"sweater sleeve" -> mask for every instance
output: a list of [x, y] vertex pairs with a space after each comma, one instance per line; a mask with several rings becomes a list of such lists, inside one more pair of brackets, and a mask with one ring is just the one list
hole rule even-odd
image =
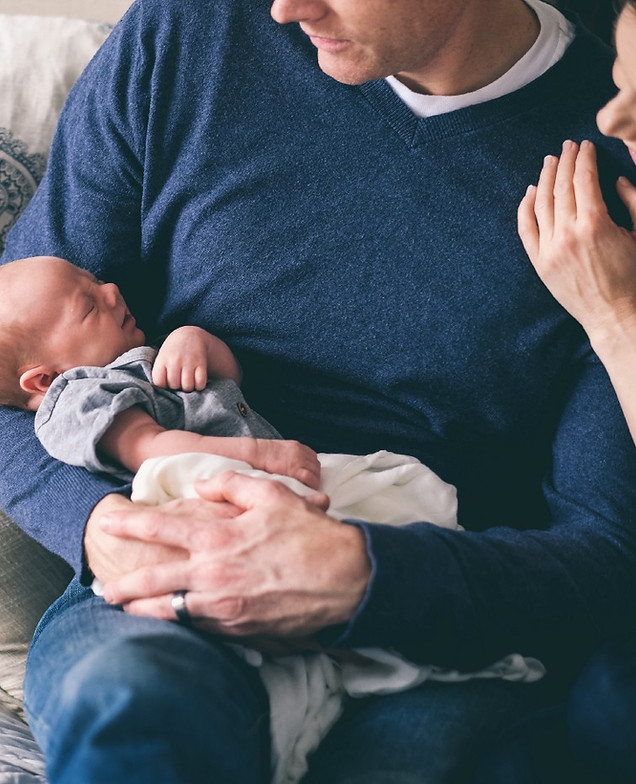
[[[138, 3], [116, 27], [75, 85], [66, 102], [52, 146], [47, 172], [33, 199], [10, 234], [3, 261], [34, 255], [58, 255], [89, 269], [105, 279], [118, 282], [132, 308], [136, 307], [128, 295], [139, 268], [140, 244], [140, 210], [144, 137], [144, 97], [149, 91], [137, 89], [148, 65]], [[61, 464], [48, 456], [35, 437], [32, 415], [7, 408], [0, 410], [0, 506], [29, 534], [81, 571], [83, 558], [83, 534], [86, 521], [95, 504], [105, 495], [122, 488], [115, 480], [90, 475], [86, 470]]]
[[[636, 452], [605, 370], [591, 352], [581, 360], [554, 435], [550, 468], [543, 480], [543, 494], [549, 510], [548, 527], [517, 531], [511, 518], [510, 527], [492, 527], [480, 532], [441, 529], [427, 523], [416, 523], [401, 529], [363, 523], [373, 570], [366, 598], [335, 644], [350, 647], [374, 645], [399, 649], [415, 660], [472, 670], [511, 652], [537, 657], [554, 670], [569, 671], [601, 641], [624, 631], [633, 621], [636, 603]], [[461, 488], [458, 492], [461, 522]]]

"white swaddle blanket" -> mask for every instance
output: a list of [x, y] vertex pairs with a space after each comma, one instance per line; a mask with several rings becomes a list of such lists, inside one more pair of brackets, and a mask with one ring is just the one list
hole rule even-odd
[[[337, 719], [347, 696], [357, 697], [401, 691], [417, 685], [428, 679], [454, 681], [472, 678], [495, 678], [531, 682], [540, 679], [546, 671], [540, 661], [513, 654], [478, 672], [468, 673], [409, 662], [395, 652], [372, 648], [360, 650], [369, 663], [337, 662], [323, 652], [270, 658], [240, 645], [231, 645], [249, 663], [257, 667], [270, 699], [273, 784], [296, 784], [307, 771], [307, 758]], [[321, 454], [321, 488], [331, 499], [329, 514], [339, 519], [353, 519], [396, 525], [423, 521], [458, 530], [456, 493], [454, 488], [413, 457], [382, 451], [365, 456]], [[256, 470], [246, 463], [210, 454], [189, 453], [146, 460], [134, 478], [132, 501], [153, 506], [180, 497], [199, 497], [194, 487], [196, 481], [211, 478], [226, 470], [280, 481], [302, 496], [315, 492], [294, 479]]]

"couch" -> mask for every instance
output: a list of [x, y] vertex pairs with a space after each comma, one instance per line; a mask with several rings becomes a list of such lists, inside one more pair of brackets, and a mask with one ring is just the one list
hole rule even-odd
[[[8, 232], [33, 194], [43, 174], [55, 124], [65, 98], [78, 75], [130, 4], [131, 0], [0, 0], [0, 182], [0, 252]], [[22, 706], [22, 683], [28, 646], [37, 622], [48, 605], [63, 591], [71, 576], [68, 566], [28, 537], [0, 511], [0, 784], [33, 784], [46, 782], [42, 757], [28, 729]], [[556, 5], [582, 12], [583, 17], [605, 38], [609, 35], [609, 0], [555, 0]]]
[[[130, 4], [131, 0], [0, 0], [0, 201], [0, 251], [11, 227], [30, 199], [42, 176], [56, 122], [66, 96], [78, 75]], [[0, 511], [0, 784], [31, 784], [46, 782], [43, 760], [25, 721], [22, 703], [22, 685], [27, 651], [35, 626], [46, 607], [63, 591], [71, 576], [69, 567], [26, 535]]]

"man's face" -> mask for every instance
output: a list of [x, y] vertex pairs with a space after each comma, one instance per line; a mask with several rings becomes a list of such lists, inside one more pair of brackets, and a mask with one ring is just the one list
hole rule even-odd
[[319, 66], [326, 74], [343, 83], [358, 84], [394, 74], [413, 87], [425, 84], [427, 72], [436, 67], [441, 55], [445, 57], [458, 20], [472, 0], [274, 0], [271, 10], [272, 17], [279, 23], [298, 22], [317, 49]]

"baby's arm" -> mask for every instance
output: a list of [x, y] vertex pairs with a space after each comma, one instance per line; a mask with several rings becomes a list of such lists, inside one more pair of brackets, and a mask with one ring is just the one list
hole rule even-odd
[[153, 366], [152, 379], [155, 385], [172, 389], [181, 389], [186, 392], [205, 389], [208, 377], [232, 379], [238, 386], [241, 380], [241, 373], [238, 363], [229, 347], [223, 341], [197, 326], [184, 326], [171, 332], [160, 347]]
[[98, 451], [113, 461], [121, 464], [133, 473], [137, 472], [143, 461], [149, 458], [191, 452], [215, 454], [246, 462], [257, 469], [292, 477], [314, 489], [318, 489], [320, 480], [320, 466], [316, 453], [308, 447], [294, 441], [259, 439], [248, 437], [214, 437], [181, 430], [167, 430], [159, 425], [146, 411], [139, 407], [133, 407], [117, 415], [112, 424], [99, 441]]

